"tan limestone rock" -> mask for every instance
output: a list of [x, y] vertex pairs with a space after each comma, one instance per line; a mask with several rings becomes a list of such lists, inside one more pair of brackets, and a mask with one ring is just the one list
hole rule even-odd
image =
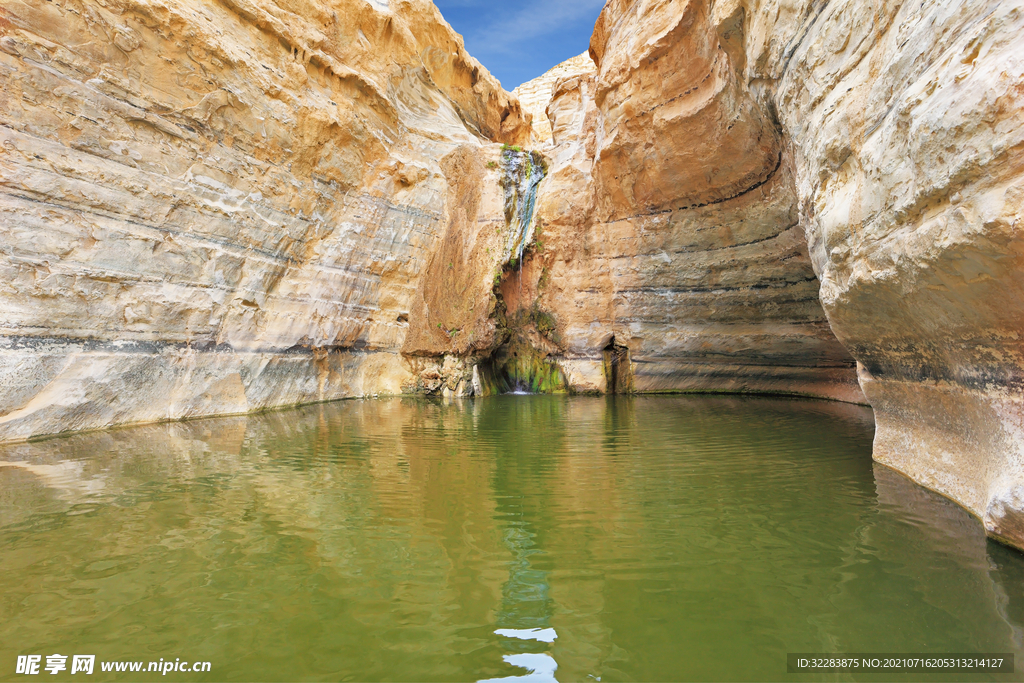
[[426, 0], [369, 3], [358, 0], [232, 0], [223, 3], [114, 0], [103, 2], [13, 0], [0, 7], [0, 440], [125, 423], [231, 412], [350, 396], [399, 392], [415, 371], [400, 353], [409, 327], [409, 312], [427, 264], [450, 223], [445, 159], [454, 149], [529, 140], [529, 122], [514, 99], [463, 48], [461, 40]]
[[[936, 2], [917, 4], [883, 2], [869, 9], [856, 2], [830, 2], [817, 20], [809, 9], [787, 32], [800, 38], [784, 65], [761, 71], [778, 79], [774, 98], [795, 151], [802, 217], [815, 267], [821, 279], [821, 299], [836, 335], [861, 363], [861, 384], [875, 411], [877, 426], [874, 457], [955, 500], [979, 516], [991, 534], [1024, 548], [1024, 341], [1024, 242], [1020, 230], [1024, 189], [1024, 3]], [[780, 27], [766, 24], [761, 30], [778, 36]], [[752, 53], [748, 64], [762, 59]]]
[[[1024, 548], [1024, 347], [1019, 336], [1024, 318], [1024, 244], [1019, 235], [1024, 167], [1024, 5], [1018, 0], [995, 2], [782, 2], [610, 0], [596, 26], [590, 52], [599, 66], [594, 95], [595, 117], [591, 176], [579, 182], [593, 184], [595, 240], [610, 255], [629, 257], [627, 270], [613, 260], [590, 259], [589, 285], [576, 304], [586, 315], [564, 315], [567, 332], [576, 320], [597, 320], [615, 304], [648, 354], [657, 312], [676, 328], [657, 349], [709, 349], [716, 357], [738, 352], [747, 371], [753, 358], [766, 358], [771, 373], [798, 366], [785, 349], [822, 370], [839, 357], [822, 318], [810, 313], [815, 288], [834, 335], [859, 362], [860, 386], [876, 411], [875, 457], [971, 509], [995, 537]], [[666, 237], [685, 247], [668, 276], [637, 261], [644, 250], [623, 248], [634, 240], [662, 248]], [[701, 284], [687, 292], [703, 306], [671, 309], [664, 304], [688, 281]], [[663, 281], [657, 306], [632, 293], [630, 276], [647, 288]], [[800, 291], [795, 275], [806, 275], [807, 309], [778, 295]], [[700, 373], [705, 385], [729, 385], [723, 365]], [[778, 324], [804, 332], [804, 344], [794, 345]], [[755, 319], [762, 335], [735, 334]], [[755, 290], [729, 303], [731, 290], [745, 286]], [[663, 363], [661, 350], [647, 359], [655, 368]]]
[[570, 383], [580, 390], [609, 390], [606, 368], [615, 348], [628, 349], [633, 391], [740, 391], [794, 393], [863, 402], [852, 358], [832, 335], [817, 296], [818, 286], [799, 221], [792, 159], [784, 153], [782, 133], [767, 109], [744, 86], [705, 3], [608, 3], [595, 31], [591, 53], [599, 64], [598, 72], [557, 80], [547, 111], [554, 132], [551, 171], [537, 204], [542, 246], [533, 254], [535, 278], [523, 285], [536, 296], [538, 305], [555, 319]]
[[556, 65], [537, 78], [522, 84], [513, 90], [511, 94], [518, 99], [524, 111], [532, 115], [532, 126], [535, 142], [542, 146], [552, 143], [552, 127], [545, 109], [552, 99], [552, 89], [555, 83], [574, 76], [582, 76], [596, 71], [596, 66], [588, 53], [583, 53]]

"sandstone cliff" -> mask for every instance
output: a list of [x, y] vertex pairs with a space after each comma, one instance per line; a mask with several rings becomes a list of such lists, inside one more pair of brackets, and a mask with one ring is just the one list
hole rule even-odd
[[[779, 372], [786, 374], [773, 388], [851, 397], [840, 370], [849, 355], [858, 361], [860, 385], [876, 412], [875, 458], [956, 500], [983, 519], [990, 534], [1024, 548], [1024, 348], [1019, 335], [1024, 317], [1024, 243], [1019, 232], [1024, 164], [1024, 6], [1019, 2], [805, 2], [610, 0], [598, 21], [591, 46], [598, 74], [556, 82], [548, 111], [555, 133], [553, 178], [540, 201], [550, 293], [539, 291], [539, 302], [558, 319], [566, 356], [592, 357], [610, 332], [630, 349], [635, 388], [768, 388]], [[589, 360], [594, 386], [604, 379]]]
[[790, 19], [753, 6], [747, 20], [747, 80], [773, 82], [773, 98], [796, 159], [801, 212], [815, 268], [821, 279], [821, 298], [834, 332], [860, 363], [861, 384], [877, 415], [874, 457], [955, 500], [982, 518], [990, 533], [1024, 548], [1024, 340], [1024, 240], [1020, 231], [1024, 179], [1024, 3], [1008, 2], [881, 2], [868, 9], [859, 3], [833, 1], [819, 9], [806, 2]]
[[[544, 233], [542, 252], [536, 252], [525, 275], [538, 307], [554, 318], [561, 362], [574, 389], [604, 391], [739, 391], [793, 393], [862, 402], [852, 358], [831, 332], [818, 299], [818, 286], [800, 223], [792, 160], [772, 111], [745, 89], [708, 20], [709, 7], [697, 3], [651, 7], [637, 2], [629, 11], [610, 3], [597, 24], [591, 52], [600, 67], [594, 72], [567, 76], [555, 82], [547, 112], [553, 129], [552, 172], [539, 200], [538, 221]], [[613, 387], [610, 366], [623, 364]]]
[[532, 115], [532, 127], [536, 143], [546, 145], [552, 143], [552, 127], [545, 110], [552, 98], [552, 90], [556, 82], [566, 78], [587, 74], [596, 71], [596, 66], [587, 51], [560, 63], [550, 69], [541, 76], [518, 86], [511, 93], [520, 103], [524, 111]]
[[379, 392], [486, 393], [513, 382], [554, 391], [767, 391], [871, 402], [877, 419], [875, 457], [961, 503], [983, 519], [989, 533], [1024, 548], [1024, 245], [1018, 229], [1024, 190], [1024, 4], [1019, 0], [857, 3], [852, 0], [609, 0], [597, 23], [587, 63], [519, 87], [537, 122], [463, 50], [461, 42], [426, 0], [237, 0], [216, 4], [154, 0], [13, 0], [0, 13], [0, 440], [123, 423], [229, 412]]
[[122, 423], [222, 413], [379, 392], [397, 393], [416, 376], [399, 354], [409, 323], [409, 311], [422, 271], [448, 228], [452, 181], [443, 159], [461, 146], [480, 148], [495, 141], [522, 142], [531, 134], [517, 102], [463, 49], [461, 41], [428, 1], [308, 0], [197, 2], [11, 0], [0, 11], [0, 440]]

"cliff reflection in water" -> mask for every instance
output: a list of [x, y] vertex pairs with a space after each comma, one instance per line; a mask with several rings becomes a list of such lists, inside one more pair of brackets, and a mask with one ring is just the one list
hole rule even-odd
[[556, 662], [560, 680], [782, 679], [786, 652], [804, 651], [1022, 651], [1024, 564], [1019, 554], [986, 540], [979, 523], [951, 503], [870, 460], [871, 415], [860, 407], [822, 402], [716, 397], [506, 397], [446, 404], [412, 399], [343, 402], [263, 415], [141, 427], [0, 447], [0, 547], [6, 571], [0, 590], [0, 661], [13, 662], [16, 654], [90, 653], [102, 660], [183, 657], [213, 662], [210, 680], [301, 680], [315, 678], [458, 680], [510, 677], [527, 673], [508, 662]]

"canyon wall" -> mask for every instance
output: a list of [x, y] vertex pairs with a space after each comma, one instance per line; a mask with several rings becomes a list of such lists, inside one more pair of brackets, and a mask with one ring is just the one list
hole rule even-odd
[[[521, 143], [530, 137], [529, 121], [426, 0], [285, 0], [205, 2], [12, 0], [0, 6], [0, 441], [117, 424], [225, 413], [380, 392], [400, 393], [422, 369], [399, 354], [409, 328], [409, 313], [425, 268], [448, 232], [460, 165], [445, 161], [464, 146], [498, 158], [496, 142]], [[500, 189], [493, 192], [496, 218], [501, 219]], [[489, 291], [492, 272], [482, 276]]]
[[977, 513], [991, 535], [1024, 548], [1024, 242], [1018, 229], [1024, 192], [1024, 1], [993, 0], [856, 3], [852, 0], [610, 0], [597, 21], [589, 53], [517, 89], [545, 122], [533, 119], [463, 48], [461, 41], [427, 0], [227, 0], [218, 4], [153, 0], [11, 0], [0, 12], [0, 441], [127, 423], [236, 412], [319, 400], [397, 392], [481, 394], [517, 383], [558, 391], [728, 391], [788, 393], [872, 403], [877, 421], [874, 457]]
[[554, 291], [539, 298], [559, 320], [568, 355], [593, 353], [610, 331], [630, 348], [635, 388], [766, 388], [776, 372], [789, 373], [777, 388], [795, 389], [797, 372], [823, 395], [843, 385], [834, 374], [851, 355], [857, 362], [860, 385], [876, 413], [875, 459], [950, 497], [980, 517], [991, 535], [1024, 548], [1024, 240], [1019, 229], [1024, 191], [1024, 4], [1018, 1], [825, 2], [610, 0], [597, 23], [591, 46], [598, 74], [555, 82], [549, 113], [554, 131], [553, 176], [538, 213], [555, 254], [543, 263]]
[[551, 100], [553, 87], [557, 81], [575, 76], [587, 74], [596, 71], [596, 66], [587, 51], [556, 65], [537, 78], [517, 86], [511, 93], [520, 103], [524, 111], [532, 115], [532, 127], [534, 135], [534, 142], [543, 145], [550, 145], [553, 139], [551, 123], [546, 112], [547, 107]]
[[[709, 8], [698, 3], [653, 6], [608, 4], [597, 24], [591, 50], [599, 69], [555, 80], [547, 112], [553, 131], [551, 174], [537, 203], [542, 245], [525, 268], [526, 287], [540, 309], [553, 318], [560, 362], [574, 389], [597, 391], [727, 391], [801, 394], [863, 403], [853, 359], [832, 333], [818, 299], [818, 287], [799, 216], [793, 160], [773, 111], [745, 88], [709, 23]], [[608, 366], [622, 365], [613, 382]]]
[[819, 8], [808, 3], [787, 19], [770, 7], [752, 7], [746, 22], [747, 80], [772, 82], [772, 95], [796, 159], [801, 216], [832, 329], [859, 362], [861, 383], [876, 415], [875, 459], [952, 498], [979, 516], [992, 535], [1024, 548], [1024, 242], [1020, 217], [1024, 204], [1024, 3], [1018, 2], [881, 2], [871, 6], [834, 0]]

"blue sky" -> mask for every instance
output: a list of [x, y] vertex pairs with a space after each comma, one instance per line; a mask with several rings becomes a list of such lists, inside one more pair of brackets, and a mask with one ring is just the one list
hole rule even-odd
[[522, 83], [539, 76], [554, 65], [587, 50], [595, 22], [604, 4], [604, 0], [434, 0], [449, 24], [464, 37], [467, 50], [501, 81], [503, 87], [510, 91]]

